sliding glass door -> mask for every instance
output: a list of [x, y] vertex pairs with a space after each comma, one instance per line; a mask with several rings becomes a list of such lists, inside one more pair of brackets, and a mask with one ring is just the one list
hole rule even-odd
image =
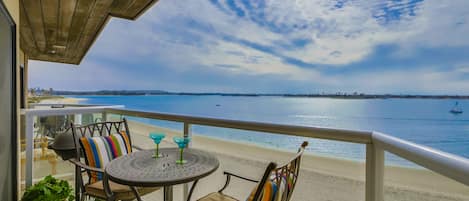
[[0, 1], [0, 200], [16, 200], [17, 178], [17, 151], [16, 147], [17, 142], [16, 125], [17, 114], [16, 101], [16, 30], [14, 22], [8, 13], [2, 1]]

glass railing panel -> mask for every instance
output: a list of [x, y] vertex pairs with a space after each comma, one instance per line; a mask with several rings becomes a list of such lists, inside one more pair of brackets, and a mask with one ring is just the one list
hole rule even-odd
[[[74, 166], [68, 162], [61, 159], [53, 149], [50, 149], [50, 145], [53, 143], [55, 138], [65, 132], [67, 127], [69, 127], [70, 120], [74, 118], [73, 115], [64, 115], [62, 116], [34, 117], [33, 136], [34, 147], [33, 152], [33, 167], [32, 171], [33, 175], [33, 183], [35, 183], [48, 175], [51, 175], [57, 178], [72, 181], [74, 178], [73, 174], [74, 172]], [[26, 163], [26, 144], [25, 135], [22, 135], [21, 140], [21, 148], [20, 157], [21, 169], [20, 173], [22, 184], [22, 190], [24, 190]]]
[[384, 192], [385, 201], [404, 200], [433, 200], [444, 201], [469, 200], [469, 186], [462, 184], [416, 164], [403, 158], [385, 151], [386, 162], [384, 180], [385, 189]]
[[[71, 130], [69, 129], [72, 122], [82, 124], [86, 124], [99, 121], [103, 118], [101, 113], [97, 113], [93, 114], [89, 114], [69, 115], [34, 117], [33, 134], [34, 149], [33, 152], [33, 183], [35, 183], [48, 175], [51, 175], [57, 178], [69, 181], [74, 186], [74, 165], [64, 159], [70, 158], [70, 154], [75, 152]], [[26, 148], [25, 129], [22, 129], [20, 155], [20, 165], [21, 189], [23, 193], [25, 187], [26, 167]], [[54, 150], [54, 143], [62, 150]], [[56, 141], [61, 141], [61, 143], [56, 143]], [[65, 158], [61, 158], [63, 154]]]
[[182, 123], [167, 121], [142, 118], [127, 116], [111, 115], [110, 120], [117, 120], [121, 119], [125, 117], [127, 119], [132, 139], [132, 143], [136, 146], [142, 148], [149, 149], [153, 149], [155, 146], [154, 142], [149, 138], [150, 132], [155, 132], [164, 133], [166, 136], [161, 143], [161, 147], [176, 147], [172, 139], [175, 136], [182, 136], [183, 129], [183, 125]]

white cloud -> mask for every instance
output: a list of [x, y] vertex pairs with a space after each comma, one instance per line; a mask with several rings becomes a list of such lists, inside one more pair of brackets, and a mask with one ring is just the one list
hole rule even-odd
[[420, 12], [414, 27], [412, 28], [418, 33], [409, 38], [406, 42], [413, 42], [419, 45], [424, 46], [436, 47], [441, 46], [445, 47], [452, 46], [460, 46], [469, 45], [469, 40], [467, 40], [467, 33], [469, 33], [469, 10], [468, 12], [469, 1], [465, 0], [449, 0], [443, 1], [431, 0], [429, 1], [425, 1]]
[[[236, 17], [223, 13], [207, 1], [195, 3], [176, 1], [161, 1], [147, 14], [134, 24], [115, 20], [111, 21], [110, 26], [102, 34], [107, 36], [100, 38], [97, 43], [97, 47], [91, 51], [101, 57], [125, 61], [157, 58], [159, 63], [164, 63], [183, 71], [202, 65], [211, 68], [216, 67], [220, 64], [237, 65], [238, 69], [225, 69], [227, 73], [254, 75], [274, 74], [283, 75], [288, 79], [295, 79], [302, 80], [316, 77], [314, 70], [302, 69], [296, 66], [285, 64], [279, 58], [251, 48], [246, 47], [234, 42], [223, 41], [219, 35], [229, 35], [263, 45], [271, 45], [272, 40], [281, 40], [281, 35], [270, 32], [247, 20], [240, 20]], [[202, 22], [203, 26], [212, 27], [214, 32], [208, 34], [200, 30], [183, 27], [179, 24], [171, 25], [172, 21], [181, 19], [183, 16], [198, 22]], [[260, 58], [258, 63], [248, 63], [244, 57], [229, 55], [224, 52], [234, 50], [241, 52], [247, 57], [254, 58]], [[189, 41], [192, 39], [184, 36], [196, 37], [198, 41]], [[128, 30], [123, 33], [118, 30]], [[178, 33], [182, 36], [174, 36]]]
[[[66, 64], [36, 61], [29, 61], [29, 87], [51, 88], [73, 90], [88, 90], [109, 89], [110, 87], [116, 89], [123, 88], [127, 88], [128, 83], [126, 83], [124, 73], [116, 71], [114, 67], [107, 64], [89, 61], [85, 61], [79, 66]], [[136, 79], [132, 79], [135, 84], [145, 86], [143, 82]]]
[[340, 79], [340, 84], [333, 86], [332, 88], [344, 91], [352, 92], [357, 90], [362, 92], [371, 93], [420, 93], [443, 94], [465, 94], [469, 93], [469, 82], [459, 78], [461, 75], [461, 70], [465, 71], [466, 69], [457, 68], [448, 70], [443, 70], [430, 67], [431, 68], [425, 68], [401, 70], [385, 70], [377, 72], [364, 72], [351, 75], [341, 75], [335, 78]]
[[[201, 56], [200, 60], [202, 65], [208, 66], [217, 67], [217, 64], [226, 64], [232, 67], [226, 70], [236, 74], [263, 75], [282, 75], [287, 80], [308, 80], [316, 78], [320, 76], [316, 70], [310, 69], [303, 69], [295, 66], [283, 64], [279, 58], [273, 56], [254, 49], [247, 49], [238, 44], [225, 42], [219, 42], [216, 46], [212, 47], [208, 54]], [[227, 54], [227, 52], [236, 52], [236, 54]]]
[[[455, 23], [462, 23], [469, 22], [467, 12], [463, 4], [469, 5], [467, 1], [425, 1], [420, 4], [416, 4], [412, 12], [407, 2], [386, 2], [379, 4], [371, 4], [367, 1], [356, 1], [346, 2], [342, 8], [333, 8], [336, 2], [327, 0], [296, 0], [292, 1], [274, 0], [266, 1], [265, 18], [266, 22], [280, 29], [284, 28], [294, 30], [287, 33], [277, 33], [270, 30], [268, 25], [261, 26], [247, 17], [241, 18], [232, 13], [228, 14], [206, 1], [174, 1], [162, 0], [146, 14], [136, 22], [124, 22], [120, 20], [113, 20], [105, 31], [106, 38], [102, 37], [99, 42], [101, 55], [113, 58], [117, 55], [124, 54], [140, 56], [165, 55], [157, 58], [169, 61], [176, 60], [179, 66], [188, 66], [192, 63], [201, 63], [210, 64], [209, 58], [214, 58], [206, 53], [211, 52], [222, 41], [221, 36], [231, 36], [260, 45], [271, 47], [279, 54], [320, 65], [325, 64], [342, 65], [360, 61], [370, 54], [377, 45], [384, 44], [396, 44], [402, 46], [403, 54], [412, 54], [416, 44], [421, 45], [445, 46], [452, 45], [469, 45], [469, 40], [465, 40], [464, 34], [469, 32], [469, 26]], [[285, 49], [278, 45], [279, 42], [290, 42], [297, 38], [310, 39], [314, 41], [303, 48]], [[401, 14], [400, 19], [383, 24], [384, 17], [375, 17], [387, 14], [381, 10], [383, 6], [393, 9], [400, 9]], [[213, 32], [207, 34], [203, 31], [193, 29], [189, 24], [180, 24], [182, 19], [186, 20], [192, 19], [194, 23], [198, 23]], [[196, 36], [199, 46], [190, 43], [183, 38], [187, 35]], [[250, 12], [239, 1], [235, 1], [238, 8], [243, 8], [247, 16], [260, 11]], [[277, 65], [289, 66], [278, 59]], [[230, 10], [222, 1], [221, 3], [225, 10]], [[251, 51], [249, 47], [243, 47], [247, 51]], [[184, 55], [184, 59], [175, 56]]]

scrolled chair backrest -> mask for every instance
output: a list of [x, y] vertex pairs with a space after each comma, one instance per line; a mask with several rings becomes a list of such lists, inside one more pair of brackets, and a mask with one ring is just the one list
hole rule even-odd
[[[115, 158], [132, 152], [132, 147], [130, 135], [126, 119], [124, 118], [123, 120], [119, 121], [93, 123], [81, 126], [72, 124], [72, 130], [76, 151], [76, 160], [80, 161], [83, 157], [87, 166], [104, 169], [105, 165]], [[93, 183], [102, 179], [103, 177], [102, 173], [87, 171], [89, 178], [88, 183]]]
[[275, 201], [288, 201], [290, 200], [297, 181], [300, 169], [300, 164], [302, 156], [308, 143], [307, 141], [304, 141], [299, 149], [297, 154], [290, 161], [283, 165], [273, 170], [271, 177], [272, 182], [276, 184], [277, 188], [277, 193]]
[[266, 169], [265, 173], [261, 180], [257, 185], [263, 187], [259, 189], [258, 187], [251, 193], [251, 195], [246, 201], [288, 201], [290, 200], [298, 178], [300, 167], [301, 158], [304, 152], [306, 147], [308, 146], [308, 142], [304, 141], [299, 149], [297, 153], [293, 158], [283, 165], [278, 166], [274, 163], [270, 163]]

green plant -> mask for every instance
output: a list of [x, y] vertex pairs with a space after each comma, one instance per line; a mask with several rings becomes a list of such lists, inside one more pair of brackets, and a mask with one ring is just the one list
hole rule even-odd
[[50, 174], [36, 184], [26, 189], [25, 193], [23, 195], [21, 201], [66, 201], [66, 200], [70, 201], [74, 200], [73, 190], [67, 181], [54, 178]]

